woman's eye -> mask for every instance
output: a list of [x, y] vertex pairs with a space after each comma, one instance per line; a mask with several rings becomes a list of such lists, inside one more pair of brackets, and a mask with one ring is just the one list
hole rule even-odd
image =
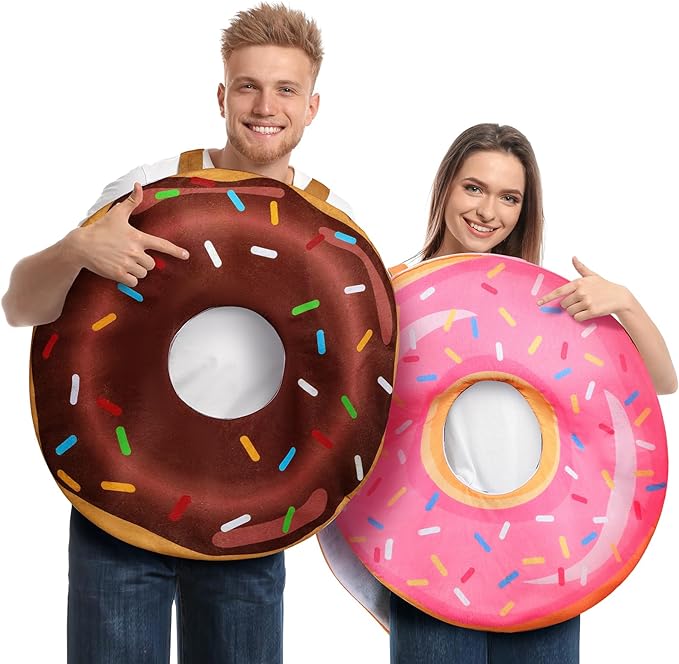
[[478, 193], [481, 191], [479, 187], [475, 185], [469, 184], [465, 185], [466, 190], [472, 193]]
[[506, 201], [511, 203], [513, 204], [517, 204], [520, 202], [518, 198], [512, 195], [507, 195], [503, 197]]

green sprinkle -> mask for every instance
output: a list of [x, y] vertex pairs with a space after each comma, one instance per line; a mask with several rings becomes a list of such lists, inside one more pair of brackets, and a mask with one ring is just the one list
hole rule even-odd
[[341, 397], [341, 401], [343, 405], [352, 419], [357, 419], [357, 413], [354, 407], [346, 394]]
[[320, 306], [320, 301], [316, 299], [296, 306], [292, 310], [292, 315], [295, 316], [317, 308]]
[[291, 524], [292, 518], [295, 512], [295, 508], [292, 506], [290, 506], [284, 519], [282, 530], [284, 533], [288, 533]]
[[155, 194], [156, 200], [162, 200], [177, 197], [180, 195], [179, 189], [167, 189], [169, 190], [160, 191]]
[[126, 432], [124, 427], [118, 426], [115, 430], [121, 452], [123, 455], [128, 456], [131, 454], [131, 448], [127, 436]]

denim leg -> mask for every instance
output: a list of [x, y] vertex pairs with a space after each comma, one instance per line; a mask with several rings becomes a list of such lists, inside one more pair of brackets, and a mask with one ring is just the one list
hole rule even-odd
[[507, 634], [489, 633], [489, 664], [579, 664], [579, 636], [580, 618], [577, 616], [569, 620], [549, 627], [523, 632]]
[[413, 606], [392, 593], [390, 603], [390, 642], [391, 664], [486, 664], [487, 656], [486, 633], [451, 625], [432, 617]]
[[112, 537], [92, 524], [73, 508], [71, 516], [69, 555], [68, 634], [68, 664], [168, 664], [170, 651], [171, 609], [176, 587], [173, 559], [134, 547]]
[[218, 562], [212, 561], [178, 560], [179, 582], [177, 597], [178, 650], [180, 664], [278, 664], [282, 662], [283, 593], [285, 582], [284, 554], [280, 552], [269, 556], [240, 560]]

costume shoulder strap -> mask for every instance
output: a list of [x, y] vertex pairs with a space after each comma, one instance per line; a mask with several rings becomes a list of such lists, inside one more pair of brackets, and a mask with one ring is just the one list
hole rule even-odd
[[177, 173], [179, 175], [188, 172], [203, 169], [203, 149], [192, 150], [184, 152], [180, 155]]
[[408, 269], [408, 265], [406, 263], [402, 263], [392, 267], [387, 268], [389, 273], [392, 278], [396, 277], [399, 274], [407, 269]]
[[323, 201], [327, 201], [330, 191], [328, 187], [315, 179], [311, 179], [307, 186], [303, 190], [307, 192], [317, 198]]

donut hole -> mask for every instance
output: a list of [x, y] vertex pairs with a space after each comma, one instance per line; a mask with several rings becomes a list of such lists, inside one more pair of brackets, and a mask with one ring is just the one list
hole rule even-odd
[[460, 482], [478, 492], [494, 495], [506, 494], [523, 486], [536, 474], [542, 455], [542, 436], [539, 422], [531, 407], [519, 390], [507, 383], [499, 381], [484, 380], [475, 383], [461, 393], [454, 401], [448, 412], [443, 433], [443, 442], [445, 459], [451, 471]]
[[175, 335], [170, 346], [168, 358], [168, 369], [171, 383], [178, 397], [195, 411], [213, 418], [229, 420], [246, 416], [258, 411], [272, 401], [281, 387], [285, 364], [285, 350], [280, 337], [274, 328], [265, 318], [253, 311], [242, 307], [227, 306], [208, 309], [188, 320]]

